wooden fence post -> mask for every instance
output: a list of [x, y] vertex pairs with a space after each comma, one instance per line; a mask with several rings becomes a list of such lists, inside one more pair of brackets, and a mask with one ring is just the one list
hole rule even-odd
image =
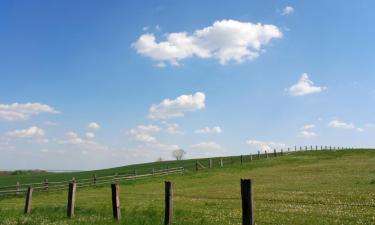
[[169, 225], [173, 223], [173, 190], [172, 183], [169, 181], [165, 181], [165, 218], [164, 223], [165, 225]]
[[281, 155], [283, 155], [283, 149], [281, 149]]
[[96, 187], [97, 178], [96, 174], [94, 174], [93, 179], [93, 183]]
[[302, 146], [300, 146], [300, 151], [302, 151]]
[[258, 160], [260, 160], [260, 151], [258, 151]]
[[245, 225], [254, 225], [254, 219], [253, 202], [252, 183], [253, 182], [249, 179], [241, 179], [241, 187], [242, 207], [242, 224]]
[[297, 151], [297, 146], [294, 146], [294, 151]]
[[74, 214], [75, 204], [76, 186], [76, 185], [75, 181], [73, 181], [69, 183], [68, 200], [67, 210], [67, 214], [68, 218], [73, 218]]
[[268, 152], [266, 151], [265, 150], [266, 158], [268, 158]]
[[249, 157], [250, 155], [250, 161], [254, 160], [253, 159], [253, 157], [251, 153], [250, 153]]
[[47, 191], [48, 191], [48, 186], [49, 184], [48, 179], [45, 179], [44, 184], [44, 190]]
[[20, 196], [20, 183], [18, 180], [16, 183], [16, 195], [19, 196]]
[[288, 152], [290, 152], [290, 148], [288, 146]]
[[274, 157], [278, 156], [277, 155], [276, 149], [274, 149]]
[[220, 159], [220, 167], [223, 167], [223, 159]]
[[156, 169], [152, 168], [152, 176], [156, 175], [155, 174], [155, 170]]
[[113, 216], [117, 221], [121, 220], [121, 212], [120, 205], [119, 188], [119, 184], [117, 183], [113, 183], [111, 184], [112, 198], [112, 202]]
[[212, 168], [212, 159], [209, 159], [209, 168]]
[[27, 191], [26, 200], [24, 211], [24, 214], [29, 214], [31, 211], [31, 204], [32, 196], [33, 188], [30, 186], [29, 186]]
[[195, 166], [196, 171], [198, 171], [198, 161], [196, 161]]

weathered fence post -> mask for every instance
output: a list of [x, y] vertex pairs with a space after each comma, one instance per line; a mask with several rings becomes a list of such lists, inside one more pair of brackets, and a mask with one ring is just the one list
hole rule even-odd
[[242, 207], [242, 224], [245, 225], [254, 225], [254, 219], [253, 202], [252, 183], [253, 182], [249, 179], [241, 179], [241, 187]]
[[120, 199], [119, 194], [119, 184], [117, 183], [113, 183], [111, 184], [112, 198], [112, 203], [113, 215], [114, 219], [119, 220], [121, 219]]
[[212, 159], [209, 159], [209, 168], [212, 168]]
[[96, 174], [94, 174], [93, 178], [93, 182], [94, 186], [96, 186], [97, 178]]
[[223, 159], [220, 159], [220, 167], [223, 167]]
[[48, 186], [49, 184], [48, 179], [45, 179], [44, 182], [44, 190], [47, 191], [48, 191]]
[[75, 203], [76, 187], [76, 183], [75, 181], [71, 181], [69, 184], [68, 197], [67, 214], [68, 218], [72, 218], [74, 215]]
[[30, 186], [29, 185], [26, 196], [26, 201], [24, 210], [24, 214], [29, 214], [31, 211], [31, 204], [32, 196], [33, 188]]
[[277, 157], [277, 153], [275, 148], [274, 151], [274, 157]]
[[169, 225], [173, 223], [173, 190], [172, 183], [169, 181], [165, 181], [165, 218], [164, 223], [165, 225]]
[[20, 183], [18, 180], [16, 183], [16, 195], [19, 196], [20, 196]]
[[258, 151], [258, 160], [260, 160], [260, 151]]

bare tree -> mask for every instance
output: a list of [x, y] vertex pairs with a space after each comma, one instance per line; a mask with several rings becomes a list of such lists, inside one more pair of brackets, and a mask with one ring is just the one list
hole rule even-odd
[[182, 149], [177, 149], [173, 151], [172, 154], [175, 159], [176, 157], [176, 160], [181, 160], [186, 153], [186, 151]]

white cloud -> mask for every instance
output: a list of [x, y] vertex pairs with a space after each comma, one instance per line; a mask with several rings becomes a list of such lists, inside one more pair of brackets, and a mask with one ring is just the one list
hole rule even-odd
[[327, 88], [323, 87], [314, 86], [314, 83], [310, 80], [308, 75], [307, 73], [303, 73], [299, 81], [288, 89], [289, 94], [293, 96], [302, 96], [308, 94], [319, 93], [322, 91], [326, 89]]
[[218, 126], [215, 126], [211, 128], [206, 126], [207, 127], [203, 127], [205, 128], [195, 130], [195, 133], [203, 134], [207, 134], [214, 133], [218, 134], [223, 132], [222, 128]]
[[168, 62], [172, 65], [178, 65], [181, 60], [195, 56], [204, 59], [213, 58], [219, 60], [220, 64], [225, 64], [231, 62], [241, 63], [248, 60], [252, 60], [258, 57], [263, 50], [263, 46], [269, 43], [272, 39], [281, 38], [282, 33], [277, 26], [258, 23], [242, 22], [234, 20], [222, 20], [216, 22], [211, 26], [206, 27], [202, 29], [196, 30], [190, 36], [187, 32], [167, 33], [165, 41], [157, 42], [154, 34], [150, 33], [143, 34], [139, 38], [132, 46], [140, 54], [148, 57], [159, 62]]
[[[59, 141], [58, 143], [61, 144], [65, 144], [74, 146], [78, 146], [80, 151], [93, 150], [107, 150], [109, 149], [108, 146], [103, 145], [91, 140], [87, 140], [90, 139], [91, 138], [87, 137], [87, 133], [86, 132], [86, 136], [88, 139], [84, 139], [79, 136], [76, 132], [70, 131], [65, 134], [65, 138], [64, 139]], [[82, 150], [82, 149], [86, 149], [87, 150]]]
[[313, 129], [317, 126], [315, 124], [307, 124], [305, 125], [300, 129], [307, 130]]
[[95, 122], [92, 122], [88, 124], [88, 128], [96, 130], [100, 128], [100, 125], [99, 124]]
[[87, 132], [85, 135], [85, 136], [87, 139], [91, 139], [95, 138], [95, 134], [91, 132]]
[[362, 133], [362, 132], [366, 131], [362, 128], [357, 128], [357, 131]]
[[245, 142], [248, 143], [246, 144], [253, 146], [257, 148], [261, 151], [266, 151], [270, 152], [273, 149], [278, 148], [282, 148], [286, 146], [285, 144], [281, 143], [274, 142], [270, 142], [255, 140], [249, 140]]
[[308, 138], [315, 137], [316, 135], [316, 133], [312, 131], [304, 130], [300, 132], [299, 136], [301, 137]]
[[83, 144], [84, 142], [84, 140], [78, 136], [78, 134], [72, 131], [65, 133], [65, 139], [59, 142], [62, 144], [74, 144], [72, 145]]
[[9, 121], [13, 121], [26, 120], [30, 118], [31, 116], [40, 114], [41, 113], [51, 113], [55, 114], [59, 112], [52, 107], [48, 105], [39, 103], [27, 103], [23, 104], [19, 103], [14, 103], [12, 104], [0, 104], [0, 120]]
[[36, 142], [42, 144], [47, 143], [50, 141], [46, 138], [44, 138], [45, 134], [45, 131], [41, 128], [34, 126], [31, 127], [26, 129], [17, 130], [9, 132], [7, 134], [8, 137], [17, 138], [22, 138], [31, 139]]
[[156, 143], [158, 139], [150, 134], [148, 133], [154, 132], [158, 132], [162, 129], [159, 127], [151, 124], [151, 125], [144, 126], [146, 125], [140, 125], [136, 128], [135, 129], [131, 129], [129, 132], [132, 136], [134, 140], [141, 142]]
[[223, 147], [215, 142], [202, 142], [200, 143], [191, 145], [190, 147], [194, 149], [200, 149], [204, 150], [211, 149], [220, 149]]
[[174, 134], [181, 133], [181, 131], [179, 129], [180, 126], [176, 123], [168, 123], [164, 121], [162, 123], [165, 125], [165, 129], [167, 133]]
[[336, 120], [331, 120], [333, 121], [329, 122], [328, 126], [333, 128], [346, 129], [351, 129], [355, 128], [355, 125], [352, 123], [347, 123], [342, 121]]
[[8, 136], [12, 137], [23, 138], [36, 138], [43, 137], [45, 133], [44, 130], [38, 127], [34, 126], [31, 127], [26, 129], [11, 131], [13, 132], [7, 132]]
[[205, 106], [205, 94], [201, 92], [197, 92], [193, 95], [182, 95], [173, 100], [167, 99], [163, 100], [161, 103], [152, 105], [149, 110], [149, 118], [154, 119], [167, 119], [175, 117], [182, 117], [187, 112], [189, 112], [203, 109]]
[[295, 9], [291, 6], [288, 6], [284, 7], [284, 8], [281, 13], [283, 15], [289, 15], [293, 13], [294, 13]]

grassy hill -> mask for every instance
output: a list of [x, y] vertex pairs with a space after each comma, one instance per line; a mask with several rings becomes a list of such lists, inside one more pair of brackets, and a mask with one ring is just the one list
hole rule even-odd
[[[240, 157], [229, 157], [224, 159], [224, 168], [219, 168], [219, 159], [214, 159], [214, 169], [205, 169], [195, 172], [195, 160], [163, 162], [129, 166], [105, 170], [75, 173], [22, 176], [8, 176], [0, 177], [0, 186], [14, 184], [18, 179], [22, 182], [38, 182], [47, 177], [51, 180], [69, 179], [73, 176], [80, 178], [91, 177], [94, 173], [98, 175], [112, 175], [116, 173], [134, 173], [135, 168], [138, 173], [149, 172], [153, 168], [158, 169], [167, 167], [184, 166], [188, 169], [184, 174], [122, 182], [120, 187], [123, 218], [120, 224], [163, 224], [164, 202], [164, 180], [171, 180], [174, 184], [174, 200], [175, 224], [182, 225], [201, 224], [215, 225], [222, 224], [241, 224], [240, 178], [252, 178], [255, 184], [254, 191], [256, 224], [374, 224], [375, 208], [375, 151], [369, 150], [347, 150], [343, 151], [313, 151], [285, 154], [281, 157], [271, 157], [267, 159], [249, 161], [246, 157], [244, 163], [240, 164]], [[109, 185], [77, 189], [76, 210], [76, 216], [72, 219], [66, 219], [66, 205], [67, 195], [66, 191], [46, 193], [36, 193], [33, 198], [31, 215], [23, 216], [24, 198], [10, 197], [0, 199], [0, 223], [5, 225], [24, 224], [119, 224], [112, 219], [111, 202], [111, 197]], [[203, 159], [199, 161], [207, 164], [209, 160]]]

